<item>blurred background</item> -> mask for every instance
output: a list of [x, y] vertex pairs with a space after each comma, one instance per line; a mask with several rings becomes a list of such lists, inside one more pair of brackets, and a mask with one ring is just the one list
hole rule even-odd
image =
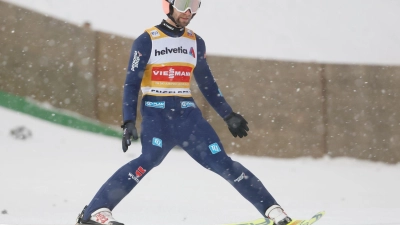
[[[218, 132], [228, 152], [247, 155], [291, 158], [305, 156], [320, 157], [324, 156], [337, 157], [343, 156], [394, 164], [400, 161], [400, 120], [398, 99], [400, 94], [400, 30], [398, 26], [400, 19], [400, 2], [393, 0], [354, 0], [350, 1], [286, 0], [277, 1], [265, 0], [239, 1], [218, 0], [214, 1], [204, 1], [200, 10], [189, 27], [205, 39], [208, 51], [208, 62], [222, 92], [235, 111], [243, 114], [249, 123], [250, 135], [247, 139], [232, 139], [224, 122], [205, 101], [193, 82], [194, 96], [204, 115]], [[0, 105], [9, 108], [68, 126], [113, 136], [120, 137], [122, 90], [132, 42], [147, 28], [157, 24], [164, 18], [160, 1], [106, 0], [91, 1], [87, 0], [2, 0], [0, 4]]]

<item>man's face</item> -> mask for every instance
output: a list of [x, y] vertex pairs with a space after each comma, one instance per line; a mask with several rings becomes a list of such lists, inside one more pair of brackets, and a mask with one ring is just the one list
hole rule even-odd
[[173, 11], [173, 15], [172, 15], [176, 22], [180, 27], [186, 27], [190, 22], [192, 18], [192, 14], [190, 10], [188, 10], [184, 13], [182, 13], [178, 11], [176, 9]]

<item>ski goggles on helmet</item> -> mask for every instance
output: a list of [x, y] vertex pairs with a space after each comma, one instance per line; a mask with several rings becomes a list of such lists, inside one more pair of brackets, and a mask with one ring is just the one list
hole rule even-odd
[[188, 10], [190, 9], [191, 13], [193, 14], [197, 13], [198, 9], [199, 9], [201, 4], [201, 0], [168, 0], [176, 10], [182, 13], [184, 13]]

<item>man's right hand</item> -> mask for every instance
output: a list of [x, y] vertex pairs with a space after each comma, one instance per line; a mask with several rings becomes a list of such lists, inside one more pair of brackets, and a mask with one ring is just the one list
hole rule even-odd
[[138, 135], [137, 130], [135, 126], [134, 122], [130, 121], [126, 122], [120, 127], [123, 128], [123, 132], [122, 145], [123, 152], [126, 152], [128, 150], [128, 146], [132, 145], [131, 144], [131, 139], [136, 140], [138, 139]]

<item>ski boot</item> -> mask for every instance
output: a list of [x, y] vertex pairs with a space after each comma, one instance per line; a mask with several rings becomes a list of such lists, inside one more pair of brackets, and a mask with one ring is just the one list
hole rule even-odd
[[112, 214], [110, 210], [106, 208], [101, 208], [92, 213], [90, 219], [86, 221], [83, 220], [83, 218], [84, 212], [87, 207], [88, 206], [85, 206], [81, 213], [78, 216], [76, 223], [76, 225], [123, 225], [125, 224], [116, 221], [112, 216]]
[[274, 205], [267, 209], [267, 210], [265, 214], [270, 220], [274, 221], [274, 225], [289, 225], [292, 220], [291, 218], [287, 216], [287, 215], [280, 206], [276, 205]]

